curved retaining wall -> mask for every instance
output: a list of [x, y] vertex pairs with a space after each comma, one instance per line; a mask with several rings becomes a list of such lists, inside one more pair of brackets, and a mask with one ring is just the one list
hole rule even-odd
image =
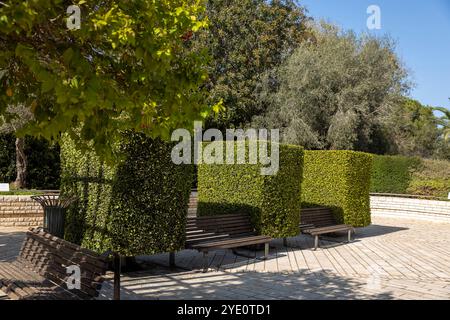
[[40, 204], [33, 200], [28, 196], [5, 195], [0, 197], [0, 226], [36, 226], [43, 225], [43, 210]]
[[388, 196], [380, 196], [370, 195], [371, 216], [396, 217], [401, 217], [441, 222], [450, 222], [450, 201], [443, 201], [412, 198]]

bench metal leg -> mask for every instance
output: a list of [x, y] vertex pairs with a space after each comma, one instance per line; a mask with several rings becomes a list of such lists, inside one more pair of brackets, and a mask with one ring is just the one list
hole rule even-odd
[[269, 255], [269, 243], [265, 243], [264, 252], [264, 259], [267, 259]]
[[352, 230], [348, 230], [348, 240], [349, 244], [351, 241], [351, 236]]
[[319, 244], [319, 237], [320, 236], [316, 235], [314, 237], [314, 250], [316, 250], [318, 248]]
[[287, 239], [285, 236], [283, 239], [283, 246], [285, 247], [289, 246], [287, 244]]
[[114, 288], [113, 299], [116, 300], [120, 300], [120, 284], [121, 264], [121, 258], [119, 254], [115, 253], [113, 254], [114, 274]]
[[203, 271], [205, 274], [208, 270], [208, 253], [207, 251], [203, 251]]
[[169, 266], [172, 268], [176, 267], [175, 266], [175, 252], [170, 252], [169, 255]]

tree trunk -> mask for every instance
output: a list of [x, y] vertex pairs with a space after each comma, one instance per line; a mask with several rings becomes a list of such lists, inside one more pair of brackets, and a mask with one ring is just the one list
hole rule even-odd
[[26, 155], [24, 151], [24, 147], [25, 139], [23, 138], [16, 138], [15, 142], [16, 152], [16, 173], [17, 171], [16, 179], [14, 183], [15, 187], [18, 188], [22, 189], [26, 187], [27, 164], [27, 159]]

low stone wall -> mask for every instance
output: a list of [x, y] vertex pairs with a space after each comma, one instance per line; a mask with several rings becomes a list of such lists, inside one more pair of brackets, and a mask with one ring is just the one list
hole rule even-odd
[[43, 225], [43, 210], [40, 204], [33, 200], [28, 196], [5, 195], [0, 197], [0, 226], [36, 226]]
[[426, 220], [440, 222], [450, 222], [450, 201], [445, 201], [411, 198], [391, 196], [378, 196], [370, 195], [371, 216], [398, 217], [404, 217], [414, 219]]

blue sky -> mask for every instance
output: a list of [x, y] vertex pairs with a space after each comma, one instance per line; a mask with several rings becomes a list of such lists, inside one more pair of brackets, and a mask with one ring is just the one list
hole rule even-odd
[[[367, 31], [379, 35], [387, 33], [397, 42], [397, 51], [402, 60], [410, 71], [412, 79], [416, 86], [411, 91], [411, 97], [427, 105], [450, 107], [450, 54], [450, 0], [317, 0], [299, 0], [298, 3], [308, 9], [309, 15], [317, 19], [322, 18], [335, 23], [347, 29], [351, 29], [358, 33]], [[366, 21], [369, 16], [366, 12], [369, 5], [378, 5], [381, 10], [381, 30], [367, 30]]]

